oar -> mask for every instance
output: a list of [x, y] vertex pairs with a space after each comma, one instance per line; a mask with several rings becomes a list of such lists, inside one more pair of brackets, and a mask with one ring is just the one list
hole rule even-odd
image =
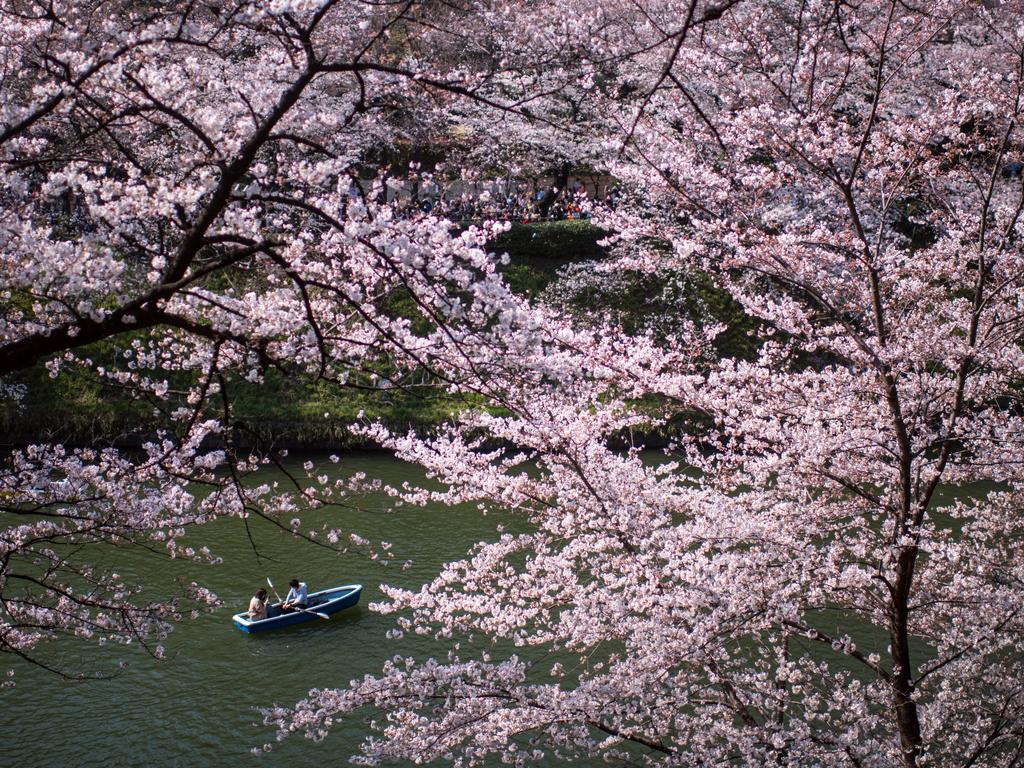
[[283, 602], [281, 598], [269, 577], [267, 577], [266, 580], [268, 584], [274, 593], [279, 602]]
[[[314, 611], [308, 608], [295, 610], [295, 612], [301, 612], [310, 613], [319, 617], [325, 620], [329, 620], [330, 619], [329, 615], [319, 612]], [[269, 577], [266, 578], [267, 582], [273, 591], [279, 602], [284, 602], [281, 598]]]

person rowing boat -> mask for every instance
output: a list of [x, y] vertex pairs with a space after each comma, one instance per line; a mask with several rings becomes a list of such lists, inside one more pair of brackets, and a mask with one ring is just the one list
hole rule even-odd
[[296, 611], [306, 610], [307, 606], [308, 595], [307, 584], [296, 579], [292, 579], [289, 583], [290, 589], [284, 601], [281, 605], [282, 614]]

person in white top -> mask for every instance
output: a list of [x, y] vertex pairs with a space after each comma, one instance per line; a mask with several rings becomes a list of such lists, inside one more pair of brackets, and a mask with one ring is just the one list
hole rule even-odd
[[290, 589], [284, 601], [281, 605], [282, 612], [290, 612], [298, 610], [304, 610], [307, 606], [307, 584], [296, 579], [290, 581]]

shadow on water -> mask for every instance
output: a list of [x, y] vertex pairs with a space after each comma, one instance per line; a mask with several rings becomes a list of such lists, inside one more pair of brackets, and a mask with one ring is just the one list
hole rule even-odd
[[257, 633], [245, 633], [232, 626], [233, 631], [242, 637], [244, 641], [252, 643], [258, 656], [261, 648], [274, 648], [296, 644], [303, 645], [311, 645], [324, 642], [333, 644], [334, 634], [354, 631], [356, 625], [369, 617], [360, 606], [354, 606], [331, 616], [328, 620], [317, 619], [312, 621]]

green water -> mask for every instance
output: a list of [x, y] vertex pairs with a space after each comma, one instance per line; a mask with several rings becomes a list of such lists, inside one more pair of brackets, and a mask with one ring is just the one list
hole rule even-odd
[[[395, 655], [444, 656], [447, 649], [411, 635], [395, 641], [385, 638], [395, 619], [369, 611], [368, 604], [381, 599], [380, 583], [415, 587], [430, 579], [444, 562], [462, 557], [474, 542], [495, 537], [499, 523], [515, 530], [521, 523], [501, 515], [483, 515], [474, 507], [452, 509], [441, 506], [391, 508], [394, 501], [380, 494], [358, 498], [352, 506], [303, 516], [312, 528], [325, 523], [370, 540], [391, 542], [395, 559], [387, 566], [362, 554], [339, 554], [301, 541], [259, 520], [250, 525], [260, 556], [255, 553], [240, 519], [203, 526], [189, 543], [208, 545], [224, 562], [213, 567], [120, 551], [108, 555], [119, 572], [147, 585], [154, 597], [170, 594], [178, 580], [198, 581], [214, 590], [226, 603], [219, 610], [178, 626], [167, 641], [168, 659], [158, 663], [134, 648], [85, 646], [71, 642], [58, 646], [67, 664], [85, 669], [113, 669], [119, 660], [130, 662], [127, 670], [112, 679], [70, 683], [19, 662], [14, 689], [0, 690], [0, 768], [42, 768], [50, 766], [170, 766], [225, 765], [296, 768], [345, 764], [370, 730], [360, 717], [338, 723], [322, 744], [295, 735], [278, 745], [273, 730], [261, 725], [260, 707], [292, 704], [314, 687], [340, 687], [352, 679], [378, 672], [385, 660]], [[347, 583], [364, 584], [361, 606], [323, 621], [252, 637], [233, 628], [231, 614], [245, 609], [250, 597], [269, 575], [280, 590], [293, 576], [307, 581], [311, 591]], [[323, 457], [317, 460], [318, 472], [328, 468], [332, 476], [361, 472], [394, 485], [423, 482], [421, 472], [384, 454], [347, 455], [336, 469]], [[826, 612], [818, 618], [819, 629], [835, 634], [849, 632], [864, 652], [883, 651], [887, 639], [876, 630], [850, 623], [845, 617]], [[837, 666], [858, 673], [854, 663], [808, 641], [805, 651], [829, 657]], [[273, 751], [255, 757], [250, 750], [273, 742]], [[261, 472], [260, 481], [275, 480], [275, 472]]]
[[[214, 567], [114, 552], [119, 572], [136, 575], [156, 592], [173, 587], [175, 579], [196, 580], [212, 588], [226, 604], [211, 614], [179, 625], [167, 640], [168, 660], [157, 663], [135, 648], [65, 646], [65, 662], [109, 669], [122, 659], [131, 665], [114, 679], [68, 682], [23, 664], [16, 666], [16, 688], [0, 691], [0, 767], [11, 768], [54, 766], [148, 766], [237, 765], [302, 767], [345, 763], [368, 730], [361, 720], [341, 723], [322, 744], [295, 735], [257, 758], [249, 750], [274, 740], [274, 731], [263, 726], [257, 707], [295, 702], [313, 687], [343, 686], [351, 679], [379, 671], [383, 662], [395, 654], [416, 655], [438, 650], [419, 638], [387, 639], [384, 634], [394, 626], [394, 618], [368, 611], [367, 604], [382, 598], [379, 583], [416, 586], [433, 576], [442, 562], [461, 557], [473, 542], [494, 537], [496, 524], [509, 521], [468, 508], [455, 510], [437, 506], [390, 511], [390, 501], [382, 496], [361, 497], [358, 509], [332, 510], [311, 518], [377, 541], [391, 541], [395, 559], [388, 567], [361, 555], [340, 555], [295, 539], [265, 523], [252, 525], [262, 560], [253, 552], [241, 520], [224, 521], [199, 530], [199, 537], [225, 561]], [[322, 622], [255, 636], [240, 633], [231, 623], [231, 614], [245, 609], [251, 594], [269, 575], [279, 590], [294, 576], [307, 581], [311, 591], [347, 583], [364, 584], [361, 606]], [[363, 472], [391, 483], [423, 480], [420, 472], [381, 453], [344, 457], [340, 472]], [[414, 563], [407, 571], [400, 567], [408, 559]]]

